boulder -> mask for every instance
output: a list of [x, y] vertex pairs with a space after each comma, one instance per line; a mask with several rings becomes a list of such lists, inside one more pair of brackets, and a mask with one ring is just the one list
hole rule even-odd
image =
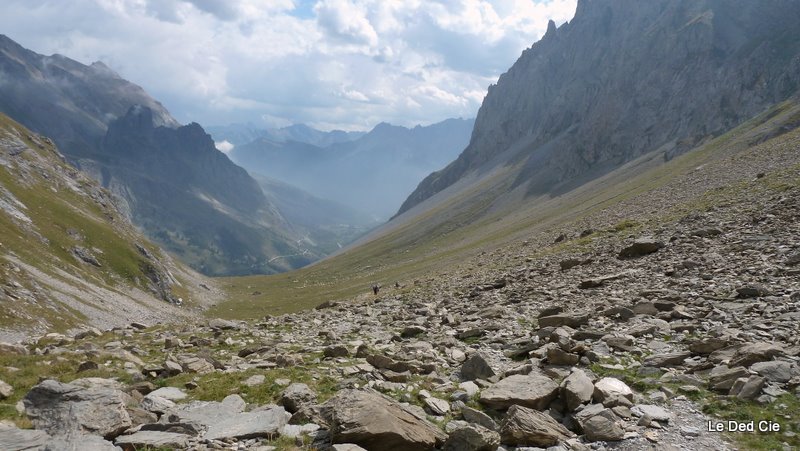
[[36, 429], [43, 430], [54, 436], [61, 436], [76, 432], [80, 432], [112, 438], [118, 435], [133, 424], [125, 407], [129, 398], [125, 393], [115, 389], [100, 387], [85, 388], [71, 384], [66, 384], [53, 380], [45, 380], [32, 388], [23, 400], [26, 413]]
[[21, 344], [15, 344], [4, 342], [0, 342], [0, 355], [28, 355], [29, 353], [28, 348]]
[[286, 388], [281, 394], [280, 400], [280, 404], [284, 406], [288, 412], [293, 413], [297, 412], [302, 406], [315, 403], [317, 399], [316, 393], [313, 392], [306, 384], [300, 383], [293, 383]]
[[559, 385], [548, 377], [536, 373], [527, 375], [513, 375], [501, 380], [482, 392], [479, 399], [482, 405], [495, 409], [506, 409], [514, 405], [519, 405], [543, 411], [558, 394]]
[[257, 386], [262, 384], [266, 381], [266, 377], [262, 374], [258, 374], [256, 375], [251, 376], [242, 383], [248, 387], [252, 387]]
[[10, 397], [13, 393], [13, 387], [7, 383], [1, 380], [0, 381], [0, 400], [6, 399], [6, 398]]
[[735, 395], [738, 399], [747, 400], [755, 399], [761, 392], [765, 385], [766, 381], [765, 377], [755, 376], [756, 375], [750, 377], [734, 392], [732, 391], [731, 395]]
[[570, 366], [574, 365], [578, 363], [580, 359], [579, 355], [567, 352], [563, 350], [559, 347], [553, 347], [548, 348], [547, 353], [547, 358], [548, 362], [552, 365], [565, 366]]
[[465, 421], [483, 426], [484, 427], [491, 430], [497, 430], [498, 427], [494, 420], [488, 415], [482, 411], [466, 406], [461, 408], [461, 413]]
[[189, 436], [184, 434], [170, 432], [152, 431], [140, 431], [130, 435], [116, 437], [115, 444], [126, 451], [132, 451], [142, 449], [149, 449], [154, 448], [161, 449], [165, 448], [170, 449], [184, 449], [188, 448], [188, 444]]
[[617, 423], [617, 422], [602, 415], [597, 415], [588, 419], [583, 425], [583, 430], [586, 437], [590, 442], [601, 441], [618, 441], [623, 439], [625, 432]]
[[533, 446], [544, 447], [555, 446], [575, 435], [548, 415], [535, 410], [520, 406], [514, 404], [508, 411], [500, 427], [501, 443], [516, 446]]
[[623, 382], [618, 379], [609, 377], [604, 377], [594, 384], [593, 398], [599, 402], [604, 402], [615, 397], [625, 398], [631, 401], [633, 400], [633, 391]]
[[176, 406], [174, 402], [165, 398], [151, 394], [147, 394], [142, 400], [140, 404], [143, 409], [150, 412], [159, 413], [163, 413], [168, 411]]
[[479, 353], [474, 353], [462, 364], [461, 371], [461, 376], [464, 380], [487, 379], [495, 375], [495, 373], [484, 356]]
[[250, 412], [243, 412], [223, 419], [211, 425], [203, 438], [210, 440], [222, 440], [235, 439], [239, 440], [264, 437], [267, 438], [275, 438], [287, 423], [289, 417], [283, 407], [275, 406], [266, 410], [262, 410]]
[[747, 285], [736, 288], [737, 296], [740, 298], [749, 298], [762, 297], [771, 295], [771, 291], [767, 288], [762, 285], [756, 284], [750, 284], [752, 285]]
[[349, 357], [350, 353], [347, 347], [343, 345], [332, 345], [324, 348], [323, 351], [324, 357], [332, 358], [343, 357]]
[[650, 419], [661, 422], [668, 422], [674, 419], [674, 415], [670, 412], [662, 407], [655, 405], [641, 404], [637, 404], [630, 409], [632, 414], [637, 417], [648, 416]]
[[749, 369], [764, 377], [769, 381], [773, 382], [784, 383], [789, 382], [793, 376], [793, 372], [791, 363], [784, 361], [768, 361], [764, 362], [758, 362], [753, 364]]
[[774, 357], [783, 355], [784, 351], [782, 347], [775, 344], [762, 342], [758, 343], [749, 343], [739, 347], [730, 361], [729, 366], [741, 366], [748, 367], [755, 363], [772, 360]]
[[495, 451], [499, 446], [501, 437], [499, 433], [476, 424], [470, 424], [458, 428], [450, 433], [443, 447], [443, 451]]
[[643, 238], [636, 239], [633, 244], [622, 249], [617, 257], [620, 259], [626, 259], [639, 257], [653, 253], [664, 247], [664, 243], [656, 240], [651, 237], [641, 237]]
[[162, 387], [152, 391], [148, 393], [149, 395], [156, 396], [172, 401], [178, 401], [186, 398], [187, 394], [179, 388], [175, 387]]
[[588, 323], [589, 315], [583, 314], [557, 314], [555, 315], [540, 317], [538, 320], [538, 324], [540, 328], [551, 327], [558, 327], [567, 326], [573, 328], [577, 328]]
[[591, 380], [582, 369], [576, 369], [561, 383], [561, 391], [562, 397], [569, 411], [574, 411], [578, 406], [591, 401], [594, 391], [594, 385]]
[[186, 404], [177, 405], [174, 409], [164, 413], [161, 419], [162, 422], [175, 423], [188, 423], [201, 429], [205, 429], [228, 418], [233, 417], [244, 411], [246, 404], [242, 398], [238, 395], [229, 395], [220, 402], [200, 401], [196, 401]]
[[353, 443], [368, 449], [384, 450], [401, 449], [411, 451], [431, 450], [445, 441], [446, 435], [437, 427], [426, 420], [423, 415], [388, 398], [372, 390], [342, 390], [322, 406], [321, 414], [329, 426], [332, 443]]
[[428, 397], [424, 399], [423, 398], [423, 402], [434, 415], [443, 415], [447, 414], [450, 410], [450, 406], [448, 402], [444, 400], [434, 397]]
[[685, 351], [680, 351], [676, 352], [655, 354], [649, 356], [644, 359], [643, 364], [645, 366], [657, 367], [658, 368], [679, 366], [683, 364], [684, 360], [691, 356], [691, 352]]
[[178, 360], [181, 366], [183, 371], [192, 373], [205, 374], [214, 371], [214, 367], [212, 363], [203, 358], [192, 356], [186, 356]]
[[728, 368], [726, 365], [713, 368], [709, 376], [708, 385], [712, 390], [726, 392], [730, 390], [737, 379], [744, 377], [749, 376], [749, 372], [743, 367]]

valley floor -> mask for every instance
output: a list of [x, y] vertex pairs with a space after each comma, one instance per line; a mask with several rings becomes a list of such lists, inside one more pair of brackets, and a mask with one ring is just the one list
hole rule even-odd
[[[254, 449], [330, 449], [331, 443], [355, 443], [367, 449], [536, 449], [560, 444], [558, 449], [796, 449], [800, 443], [800, 128], [767, 135], [758, 126], [723, 137], [702, 153], [687, 155], [647, 175], [654, 177], [673, 167], [668, 183], [658, 183], [535, 233], [515, 235], [506, 245], [418, 277], [400, 280], [401, 287], [386, 286], [377, 296], [363, 294], [301, 312], [248, 321], [212, 320], [197, 324], [126, 327], [104, 332], [89, 330], [74, 337], [50, 335], [22, 346], [5, 345], [0, 358], [0, 378], [12, 387], [0, 405], [0, 415], [17, 426], [37, 428], [46, 435], [8, 425], [0, 429], [0, 448], [11, 440], [74, 440], [75, 434], [94, 434], [99, 449], [112, 441], [129, 448]], [[779, 425], [780, 431], [747, 433], [709, 432], [707, 424], [725, 420], [752, 421]], [[114, 409], [114, 420], [85, 417], [73, 424], [62, 417], [96, 408]], [[41, 380], [52, 377], [70, 385]]]

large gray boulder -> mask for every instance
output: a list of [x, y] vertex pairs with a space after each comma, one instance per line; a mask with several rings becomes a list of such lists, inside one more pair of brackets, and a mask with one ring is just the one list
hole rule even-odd
[[561, 383], [561, 393], [564, 400], [569, 411], [573, 411], [580, 405], [591, 401], [594, 390], [594, 385], [592, 381], [584, 371], [580, 369], [576, 369]]
[[398, 450], [419, 451], [430, 450], [443, 443], [447, 436], [437, 427], [428, 421], [421, 415], [389, 398], [371, 390], [344, 390], [323, 404], [321, 414], [329, 426], [333, 443], [353, 443], [370, 450]]
[[469, 424], [463, 427], [460, 427], [450, 433], [448, 438], [443, 447], [443, 451], [494, 451], [499, 447], [500, 441], [500, 437], [499, 433], [476, 424]]
[[244, 412], [230, 417], [210, 426], [204, 437], [205, 439], [212, 440], [238, 439], [239, 440], [263, 437], [272, 438], [278, 435], [283, 428], [288, 422], [289, 417], [283, 407], [276, 406], [266, 410], [251, 412]]
[[284, 390], [281, 395], [280, 402], [289, 412], [294, 413], [298, 411], [303, 405], [312, 404], [316, 402], [317, 396], [306, 384], [300, 383], [293, 383]]
[[487, 389], [481, 392], [480, 403], [494, 409], [506, 409], [514, 405], [518, 405], [540, 410], [545, 409], [558, 393], [559, 385], [549, 378], [540, 374], [532, 374], [528, 375], [513, 375], [501, 380]]
[[587, 420], [583, 425], [584, 434], [589, 441], [618, 441], [623, 439], [624, 435], [624, 430], [613, 420], [601, 415], [596, 415]]
[[245, 411], [246, 404], [242, 398], [238, 395], [229, 395], [220, 402], [200, 401], [196, 401], [186, 404], [177, 406], [164, 414], [161, 419], [161, 423], [186, 423], [198, 426], [206, 429], [229, 418], [233, 417]]
[[129, 398], [126, 394], [116, 389], [97, 387], [85, 388], [52, 380], [46, 380], [32, 388], [23, 400], [27, 414], [36, 429], [43, 430], [54, 436], [63, 436], [75, 433], [88, 433], [110, 438], [115, 437], [133, 424], [125, 407]]
[[495, 375], [494, 371], [488, 363], [485, 357], [479, 353], [475, 353], [470, 356], [463, 364], [461, 368], [461, 375], [462, 379], [471, 381], [477, 379], [487, 379]]
[[507, 414], [500, 427], [501, 442], [505, 444], [517, 446], [529, 446], [548, 447], [557, 445], [562, 441], [571, 438], [575, 435], [548, 415], [532, 409], [514, 405], [508, 410]]
[[282, 428], [288, 423], [289, 414], [281, 406], [272, 406], [252, 412], [245, 412], [246, 402], [238, 395], [231, 395], [218, 402], [211, 402], [197, 401], [184, 405], [179, 405], [165, 413], [161, 419], [161, 423], [188, 424], [194, 426], [199, 430], [205, 431], [204, 438], [212, 440], [237, 439], [242, 439], [277, 436]]

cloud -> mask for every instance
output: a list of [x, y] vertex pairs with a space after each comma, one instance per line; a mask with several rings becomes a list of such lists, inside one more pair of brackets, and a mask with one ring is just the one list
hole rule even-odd
[[224, 140], [220, 142], [215, 142], [215, 147], [220, 151], [223, 153], [227, 154], [231, 152], [235, 146], [227, 140]]
[[436, 122], [449, 117], [474, 117], [488, 86], [545, 32], [548, 18], [560, 24], [573, 16], [576, 0], [109, 0], [74, 0], [66, 3], [43, 0], [4, 0], [0, 30], [25, 46], [43, 54], [62, 53], [87, 64], [100, 59], [120, 75], [140, 85], [160, 101], [182, 122], [195, 121], [205, 125], [235, 122], [276, 123], [305, 123], [322, 128], [367, 129], [382, 121], [405, 125]]

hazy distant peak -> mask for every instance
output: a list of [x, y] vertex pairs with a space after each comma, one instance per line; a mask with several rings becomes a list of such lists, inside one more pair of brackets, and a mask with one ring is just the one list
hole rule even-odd
[[101, 61], [95, 61], [89, 66], [97, 73], [106, 75], [110, 77], [117, 78], [121, 78], [118, 73], [114, 71]]

